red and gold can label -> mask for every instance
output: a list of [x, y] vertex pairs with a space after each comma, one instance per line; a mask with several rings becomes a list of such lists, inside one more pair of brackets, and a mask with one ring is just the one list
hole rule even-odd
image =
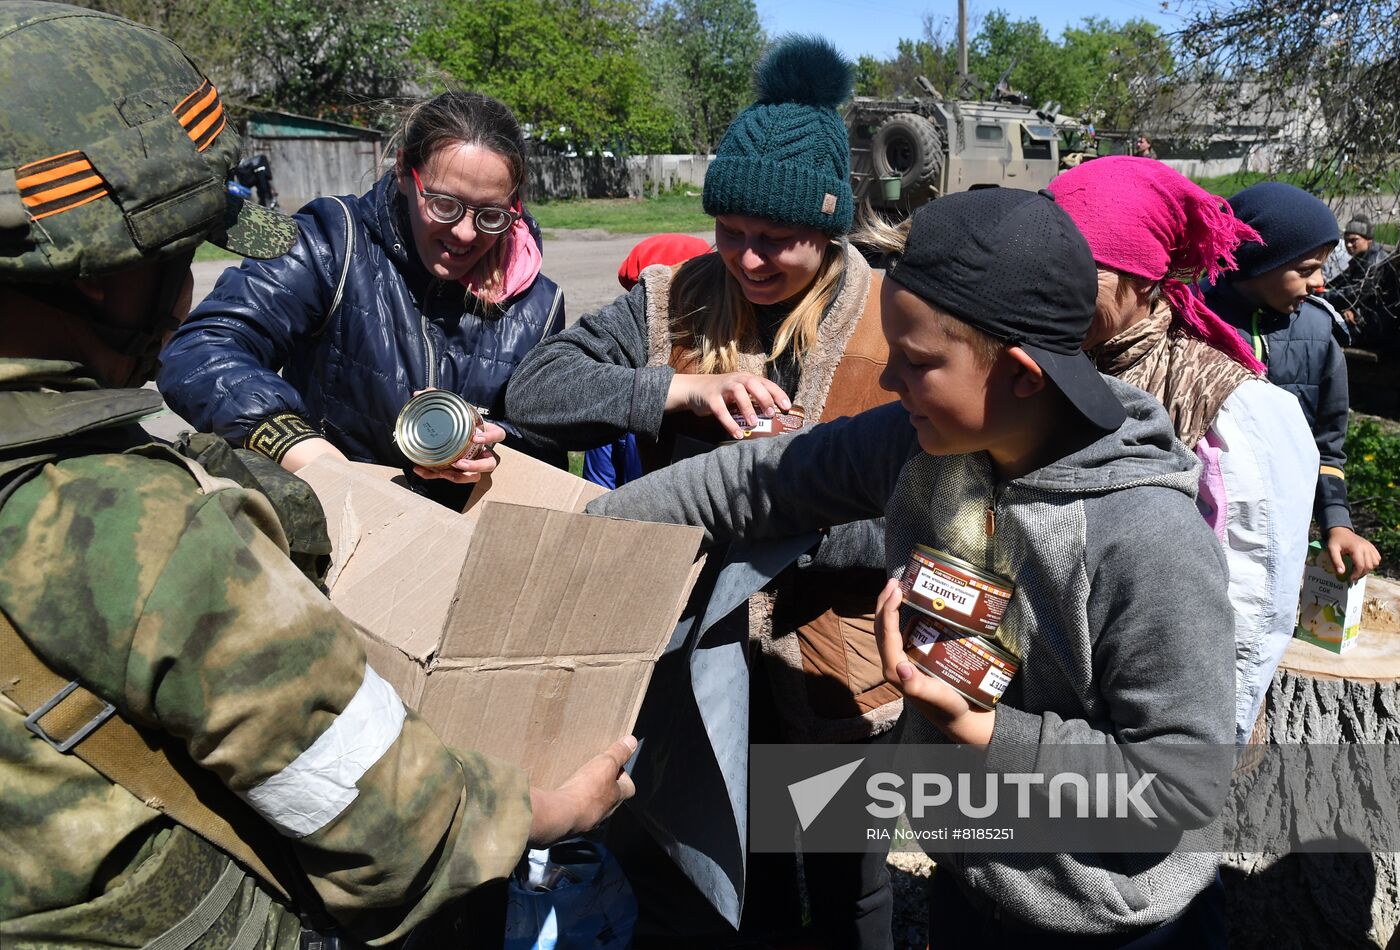
[[974, 704], [985, 709], [992, 709], [1002, 698], [1019, 668], [1019, 660], [1014, 654], [980, 636], [941, 622], [933, 617], [915, 616], [906, 629], [905, 650], [907, 657], [924, 672], [945, 682]]
[[904, 603], [920, 611], [966, 631], [981, 635], [993, 635], [998, 628], [1014, 593], [1014, 585], [1005, 579], [981, 570], [968, 562], [920, 544], [911, 552], [901, 583]]
[[737, 413], [732, 414], [733, 420], [743, 432], [743, 438], [769, 437], [782, 435], [801, 430], [806, 424], [805, 415], [800, 407], [794, 406], [790, 413], [781, 413], [771, 417], [759, 415], [755, 425], [749, 426], [743, 416]]

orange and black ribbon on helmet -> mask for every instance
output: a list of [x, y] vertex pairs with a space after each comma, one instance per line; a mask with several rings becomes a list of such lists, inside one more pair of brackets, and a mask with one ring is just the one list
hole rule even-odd
[[[29, 218], [36, 221], [80, 206], [111, 194], [111, 189], [81, 149], [66, 152], [20, 166], [15, 170], [16, 188]], [[199, 153], [208, 148], [227, 125], [227, 117], [216, 88], [206, 78], [197, 89], [178, 104], [172, 111]]]
[[207, 78], [202, 84], [172, 110], [196, 146], [197, 151], [203, 152], [217, 137], [228, 122], [217, 90]]
[[79, 206], [106, 196], [111, 192], [105, 181], [99, 176], [86, 156], [80, 150], [74, 150], [21, 166], [16, 169], [16, 184], [21, 200], [32, 220], [38, 220]]

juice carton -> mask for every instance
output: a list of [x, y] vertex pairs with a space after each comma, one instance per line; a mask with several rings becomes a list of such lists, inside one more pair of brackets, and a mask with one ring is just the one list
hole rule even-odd
[[1358, 642], [1366, 578], [1351, 584], [1346, 577], [1337, 577], [1332, 568], [1330, 558], [1319, 542], [1312, 542], [1305, 568], [1298, 619], [1295, 629], [1295, 637], [1338, 654], [1346, 652]]

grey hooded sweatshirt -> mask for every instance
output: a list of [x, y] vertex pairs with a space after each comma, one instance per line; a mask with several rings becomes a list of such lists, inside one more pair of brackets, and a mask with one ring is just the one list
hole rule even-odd
[[[999, 484], [986, 455], [930, 456], [920, 450], [904, 409], [898, 403], [815, 427], [806, 435], [737, 444], [667, 468], [593, 501], [587, 510], [597, 514], [701, 526], [710, 540], [781, 537], [885, 514], [887, 571], [895, 577], [915, 544], [927, 544], [982, 565], [1018, 586], [999, 633], [1021, 655], [1021, 668], [998, 706], [986, 765], [997, 772], [1036, 772], [1040, 748], [1081, 744], [1148, 751], [1152, 743], [1232, 744], [1234, 736], [1234, 644], [1224, 554], [1193, 504], [1199, 462], [1174, 436], [1170, 421], [1155, 398], [1110, 377], [1106, 380], [1129, 411], [1121, 428], [1052, 464]], [[1154, 925], [1176, 916], [1215, 877], [1215, 853], [1125, 854], [931, 853], [956, 876], [974, 904], [1034, 927], [1069, 933], [1114, 933]], [[1194, 783], [1160, 776], [1147, 796], [1153, 809], [1189, 829], [1209, 826], [1223, 807], [1226, 782]], [[903, 743], [945, 742], [941, 733], [917, 713], [905, 712]]]

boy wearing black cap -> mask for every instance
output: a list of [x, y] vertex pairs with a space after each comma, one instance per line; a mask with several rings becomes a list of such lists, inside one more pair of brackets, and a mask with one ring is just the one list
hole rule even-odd
[[[1219, 545], [1194, 508], [1197, 460], [1176, 438], [1161, 404], [1140, 390], [1096, 373], [1080, 348], [1095, 311], [1096, 271], [1088, 246], [1068, 217], [1044, 194], [992, 189], [947, 196], [916, 211], [903, 257], [890, 270], [882, 295], [883, 328], [891, 353], [881, 384], [900, 395], [900, 403], [817, 426], [808, 435], [733, 446], [667, 469], [592, 502], [593, 513], [700, 525], [710, 538], [784, 536], [885, 514], [887, 573], [897, 577], [915, 544], [932, 545], [1017, 584], [998, 636], [1022, 658], [1019, 672], [994, 710], [975, 709], [958, 693], [903, 662], [891, 586], [882, 597], [881, 647], [887, 676], [907, 697], [903, 742], [984, 743], [992, 772], [1033, 772], [1040, 745], [1233, 743], [1233, 645], [1225, 568]], [[941, 852], [935, 892], [958, 913], [938, 915], [940, 939], [958, 927], [987, 946], [1031, 939], [1034, 946], [1128, 945], [1148, 934], [1210, 945], [1223, 936], [1215, 855], [978, 854]], [[1209, 824], [1221, 806], [1219, 787], [1195, 788], [1160, 777], [1150, 793], [1153, 809], [1188, 826]]]
[[1335, 310], [1317, 295], [1323, 289], [1323, 264], [1340, 237], [1336, 221], [1326, 203], [1296, 187], [1282, 182], [1265, 182], [1246, 188], [1228, 200], [1235, 215], [1258, 232], [1263, 241], [1242, 244], [1236, 251], [1237, 270], [1224, 273], [1215, 285], [1204, 287], [1205, 302], [1252, 346], [1256, 356], [1267, 366], [1269, 381], [1296, 395], [1314, 435], [1321, 461], [1313, 511], [1335, 571], [1343, 575], [1352, 563], [1354, 581], [1375, 569], [1381, 561], [1376, 547], [1353, 531], [1344, 470], [1349, 394], [1345, 356], [1335, 334], [1340, 322]]

